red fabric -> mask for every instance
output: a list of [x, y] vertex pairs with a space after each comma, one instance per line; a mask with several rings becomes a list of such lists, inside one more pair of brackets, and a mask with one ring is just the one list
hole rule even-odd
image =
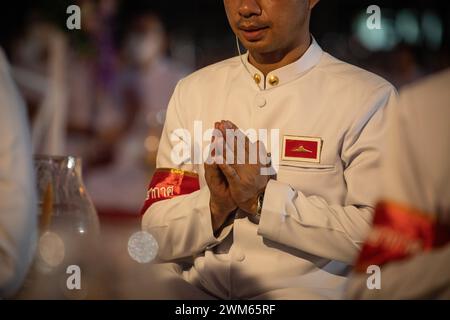
[[[302, 158], [313, 159], [317, 159], [318, 149], [318, 142], [316, 141], [296, 140], [286, 139], [284, 154], [287, 157]], [[302, 147], [307, 150], [301, 151]]]
[[172, 198], [176, 196], [192, 193], [200, 189], [198, 174], [177, 169], [171, 169], [161, 168], [156, 170], [149, 185], [145, 202], [141, 210], [141, 214], [142, 216], [152, 204], [159, 201]]
[[450, 227], [439, 225], [433, 216], [398, 204], [387, 202], [382, 202], [377, 206], [373, 223], [373, 228], [363, 248], [356, 265], [356, 270], [360, 272], [365, 272], [370, 265], [376, 265], [380, 266], [391, 261], [406, 259], [418, 253], [442, 246], [450, 242]]

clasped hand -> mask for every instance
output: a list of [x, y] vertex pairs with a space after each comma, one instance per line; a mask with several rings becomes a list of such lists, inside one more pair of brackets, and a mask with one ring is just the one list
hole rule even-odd
[[267, 154], [266, 149], [263, 143], [259, 141], [253, 142], [235, 125], [229, 121], [215, 122], [209, 157], [204, 165], [205, 169], [205, 178], [210, 191], [210, 205], [213, 228], [216, 232], [233, 212], [238, 208], [248, 213], [253, 215], [257, 213], [258, 200], [259, 195], [264, 191], [271, 177], [265, 173], [270, 166], [270, 154]]

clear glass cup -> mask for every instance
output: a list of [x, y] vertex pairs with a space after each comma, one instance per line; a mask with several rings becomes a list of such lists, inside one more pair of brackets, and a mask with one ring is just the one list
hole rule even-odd
[[95, 258], [100, 232], [98, 215], [85, 187], [82, 178], [82, 163], [80, 158], [69, 156], [58, 156], [36, 155], [34, 160], [38, 190], [39, 218], [39, 235], [34, 262], [20, 294], [18, 298], [49, 299], [82, 299], [87, 297], [90, 283], [95, 270], [92, 265]]
[[95, 208], [82, 180], [82, 163], [80, 158], [69, 156], [49, 156], [37, 155], [34, 159], [35, 163], [38, 192], [39, 206], [40, 208], [39, 225], [41, 233], [45, 232], [49, 230], [61, 231], [69, 236], [83, 239], [98, 235], [99, 229], [99, 223], [97, 214]]

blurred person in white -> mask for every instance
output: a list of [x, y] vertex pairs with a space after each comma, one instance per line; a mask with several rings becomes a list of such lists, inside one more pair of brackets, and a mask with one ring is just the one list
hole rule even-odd
[[0, 298], [10, 297], [20, 287], [32, 259], [37, 232], [36, 199], [35, 184], [31, 158], [31, 146], [26, 118], [26, 108], [11, 78], [8, 64], [2, 50], [0, 49], [0, 176]]
[[166, 109], [171, 95], [178, 81], [188, 73], [166, 55], [167, 47], [167, 37], [161, 20], [153, 13], [142, 13], [130, 19], [132, 22], [124, 40], [123, 51], [124, 64], [117, 84], [118, 102], [122, 110], [121, 132], [114, 144], [113, 163], [107, 166], [91, 172], [86, 181], [94, 202], [101, 212], [131, 213], [138, 214], [140, 209], [139, 205], [154, 164], [160, 136], [164, 122]]
[[[450, 113], [450, 69], [405, 88], [401, 92], [398, 106], [391, 108], [388, 114], [388, 146], [382, 166], [384, 183], [382, 190], [382, 200], [377, 207], [374, 219], [374, 226], [363, 248], [347, 290], [347, 297], [354, 299], [450, 299], [450, 129], [449, 125]], [[380, 266], [381, 276], [378, 289], [369, 289], [367, 269], [371, 265]]]
[[19, 38], [14, 46], [11, 68], [13, 78], [17, 82], [19, 89], [27, 103], [31, 117], [31, 128], [33, 153], [38, 154], [64, 155], [66, 148], [67, 96], [68, 89], [67, 76], [67, 62], [68, 46], [66, 36], [51, 23], [39, 18], [31, 19], [23, 37]]

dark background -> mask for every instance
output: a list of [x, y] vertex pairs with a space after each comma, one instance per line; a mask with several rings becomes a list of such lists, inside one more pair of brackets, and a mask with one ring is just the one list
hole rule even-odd
[[[392, 54], [394, 50], [371, 52], [358, 55], [345, 49], [352, 37], [352, 27], [355, 17], [370, 5], [375, 4], [381, 7], [383, 17], [393, 18], [400, 11], [404, 9], [411, 9], [418, 17], [427, 10], [431, 10], [441, 18], [444, 32], [442, 44], [438, 49], [430, 50], [421, 41], [414, 45], [405, 46], [400, 42], [395, 49], [407, 47], [425, 74], [441, 69], [449, 65], [450, 23], [450, 6], [447, 1], [427, 0], [412, 1], [386, 0], [382, 1], [348, 0], [343, 1], [331, 0], [321, 0], [314, 10], [311, 25], [312, 32], [323, 48], [339, 58], [381, 73], [386, 76], [386, 69], [395, 67], [397, 58], [395, 54]], [[119, 46], [123, 31], [136, 14], [148, 10], [158, 13], [164, 22], [171, 38], [176, 40], [180, 38], [187, 39], [193, 42], [196, 49], [195, 54], [195, 69], [236, 54], [234, 38], [228, 25], [221, 0], [158, 1], [154, 0], [136, 0], [134, 1], [120, 1], [115, 26], [115, 37]], [[68, 16], [65, 12], [67, 6], [78, 1], [56, 0], [19, 0], [3, 6], [0, 15], [0, 44], [8, 51], [9, 47], [16, 37], [20, 35], [28, 19], [32, 16], [37, 14], [51, 20], [64, 29], [65, 23]]]

